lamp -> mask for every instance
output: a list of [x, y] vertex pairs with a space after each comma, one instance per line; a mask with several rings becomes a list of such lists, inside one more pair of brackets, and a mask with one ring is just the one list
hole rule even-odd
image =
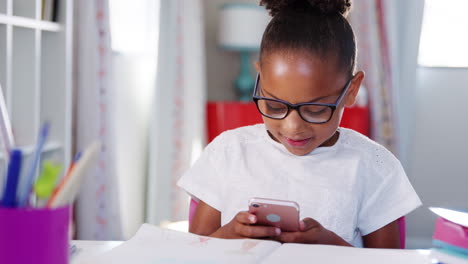
[[241, 101], [247, 101], [251, 100], [251, 95], [255, 81], [251, 73], [251, 68], [250, 53], [255, 52], [259, 50], [262, 36], [265, 29], [270, 19], [265, 9], [252, 3], [231, 3], [225, 4], [221, 7], [221, 20], [219, 30], [219, 45], [224, 49], [232, 51], [236, 51], [240, 53], [241, 60], [240, 71], [238, 76], [234, 83], [236, 90], [239, 95]]

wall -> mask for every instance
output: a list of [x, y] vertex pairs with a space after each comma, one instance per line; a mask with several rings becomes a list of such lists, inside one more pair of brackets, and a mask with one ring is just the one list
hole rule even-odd
[[408, 217], [408, 242], [410, 247], [422, 247], [429, 246], [436, 216], [426, 208], [430, 206], [440, 206], [468, 210], [467, 198], [468, 180], [468, 116], [468, 69], [426, 68], [420, 67], [417, 72], [417, 82], [414, 101], [416, 108], [414, 128], [415, 134], [409, 154], [409, 165], [408, 173], [417, 192], [420, 196], [424, 205]]
[[[220, 49], [217, 41], [219, 21], [219, 11], [221, 6], [226, 3], [258, 3], [258, 1], [252, 0], [203, 0], [203, 8], [205, 19], [205, 35], [207, 75], [207, 92], [208, 100], [219, 100], [221, 101], [236, 100], [236, 94], [235, 94], [232, 82], [237, 76], [239, 72], [240, 62], [240, 56], [234, 52], [230, 52]], [[254, 61], [257, 55], [252, 55], [252, 61]]]
[[463, 150], [468, 147], [468, 141], [458, 143], [459, 138], [468, 133], [468, 118], [464, 118], [464, 111], [468, 110], [463, 98], [467, 98], [468, 92], [468, 69], [426, 68], [417, 66], [419, 40], [424, 4], [423, 0], [406, 1], [402, 0], [396, 0], [393, 7], [397, 9], [398, 27], [399, 77], [400, 81], [396, 93], [397, 120], [398, 134], [401, 145], [399, 155], [400, 160], [405, 168], [409, 178], [423, 202], [423, 206], [407, 216], [407, 247], [412, 248], [425, 248], [431, 246], [432, 237], [436, 216], [428, 210], [428, 206], [442, 206], [456, 208], [468, 209], [466, 203], [466, 191], [468, 184], [468, 168]]
[[415, 113], [416, 108], [414, 99], [415, 97], [417, 69], [417, 63], [419, 43], [419, 39], [421, 28], [421, 23], [423, 15], [424, 1], [420, 0], [407, 1], [405, 0], [399, 0], [395, 1], [391, 1], [394, 13], [396, 24], [394, 28], [394, 39], [397, 43], [397, 56], [391, 58], [396, 60], [398, 72], [395, 72], [395, 77], [399, 80], [397, 88], [394, 92], [394, 104], [397, 120], [396, 128], [397, 130], [397, 138], [400, 144], [398, 151], [398, 157], [407, 171], [409, 167], [409, 152], [412, 147], [412, 140], [415, 133], [414, 129]]

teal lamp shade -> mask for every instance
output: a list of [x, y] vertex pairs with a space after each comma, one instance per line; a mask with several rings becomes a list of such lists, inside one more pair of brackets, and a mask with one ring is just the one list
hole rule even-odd
[[255, 81], [252, 75], [252, 64], [250, 58], [250, 54], [259, 50], [264, 30], [271, 19], [265, 9], [255, 4], [243, 3], [233, 3], [223, 5], [221, 9], [219, 33], [219, 45], [224, 49], [232, 51], [236, 51], [240, 53], [241, 61], [241, 65], [238, 78], [233, 82], [240, 101], [247, 101], [251, 100], [252, 92], [254, 87]]

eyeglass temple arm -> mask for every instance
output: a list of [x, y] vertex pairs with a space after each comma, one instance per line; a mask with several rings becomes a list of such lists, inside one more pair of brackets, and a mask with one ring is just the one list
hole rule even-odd
[[253, 91], [252, 97], [253, 96], [255, 96], [257, 92], [258, 83], [259, 81], [260, 75], [261, 74], [257, 73], [255, 84]]

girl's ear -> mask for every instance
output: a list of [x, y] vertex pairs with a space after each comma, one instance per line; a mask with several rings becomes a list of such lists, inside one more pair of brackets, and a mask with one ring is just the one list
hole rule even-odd
[[358, 71], [360, 72], [356, 73], [351, 82], [349, 89], [348, 94], [346, 98], [345, 105], [347, 106], [351, 106], [355, 103], [358, 92], [363, 80], [365, 76], [364, 72], [362, 71]]
[[253, 62], [256, 72], [260, 72], [260, 62], [259, 61], [255, 61]]

